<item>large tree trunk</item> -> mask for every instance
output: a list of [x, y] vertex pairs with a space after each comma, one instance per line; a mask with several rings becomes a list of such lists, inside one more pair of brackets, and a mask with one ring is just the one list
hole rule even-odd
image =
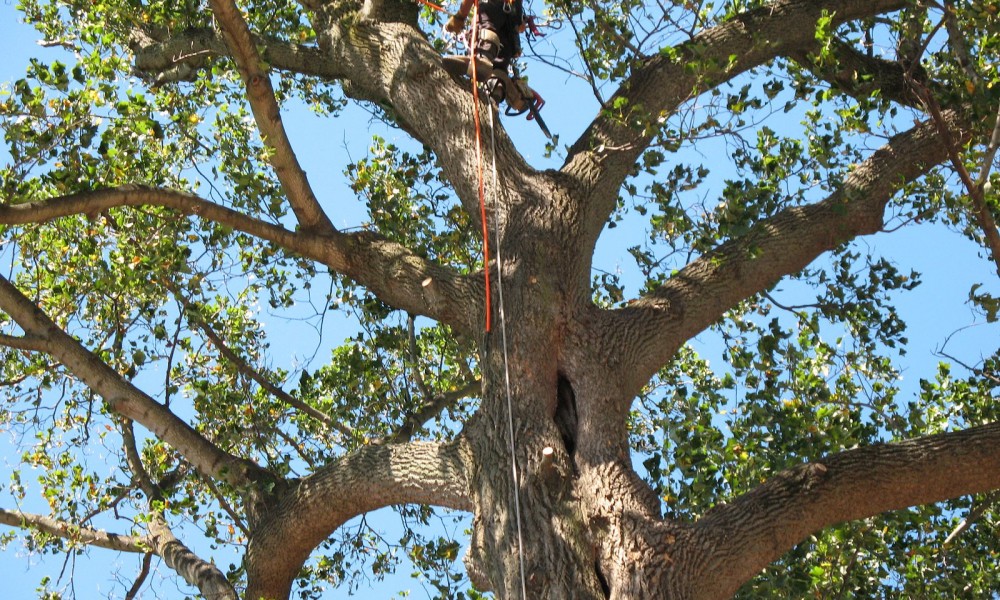
[[[485, 393], [479, 415], [463, 431], [473, 450], [475, 469], [470, 479], [475, 518], [473, 541], [467, 563], [476, 583], [505, 598], [609, 598], [667, 597], [670, 528], [659, 521], [659, 500], [631, 469], [625, 416], [634, 391], [625, 389], [616, 373], [622, 365], [605, 351], [616, 332], [600, 325], [598, 312], [590, 308], [587, 253], [580, 248], [579, 223], [567, 218], [570, 193], [553, 185], [540, 197], [539, 190], [511, 185], [502, 186], [509, 211], [497, 210], [491, 227], [499, 229], [502, 261], [502, 281], [494, 264], [495, 303], [502, 299], [491, 332], [480, 340]], [[511, 456], [512, 444], [516, 464], [517, 490]], [[517, 249], [506, 257], [503, 248]]]

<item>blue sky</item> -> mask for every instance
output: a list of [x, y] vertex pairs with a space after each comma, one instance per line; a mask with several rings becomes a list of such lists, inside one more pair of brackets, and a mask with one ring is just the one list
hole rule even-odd
[[[908, 336], [911, 341], [903, 379], [911, 386], [919, 377], [931, 377], [937, 360], [934, 355], [951, 333], [960, 332], [949, 342], [948, 351], [970, 363], [997, 347], [996, 328], [978, 326], [979, 319], [965, 303], [971, 284], [984, 279], [993, 282], [988, 288], [995, 294], [1000, 294], [995, 276], [990, 280], [991, 264], [978, 256], [980, 250], [957, 233], [926, 225], [870, 237], [861, 242], [892, 258], [901, 271], [919, 270], [925, 283], [905, 295], [899, 306], [902, 317], [911, 327]], [[356, 159], [364, 156], [372, 131], [393, 140], [397, 134], [365, 116], [362, 110], [352, 113], [353, 129], [345, 130], [342, 122], [330, 123], [304, 111], [287, 117], [288, 133], [324, 205], [328, 206], [338, 228], [357, 226], [364, 217], [339, 172], [348, 154]], [[572, 142], [595, 111], [589, 90], [563, 75], [539, 67], [531, 82], [549, 102], [543, 113], [552, 131], [561, 134], [563, 144]], [[79, 598], [113, 597], [122, 593], [138, 569], [138, 558], [95, 549], [87, 560], [81, 559], [76, 571], [76, 591]], [[55, 51], [37, 47], [33, 29], [17, 23], [18, 15], [11, 0], [0, 1], [0, 82], [21, 78], [30, 56], [51, 56]], [[47, 557], [39, 567], [39, 557], [28, 557], [13, 543], [0, 557], [6, 598], [32, 597], [40, 575], [38, 568], [55, 577], [63, 566], [60, 557]], [[607, 231], [600, 244], [595, 267], [607, 271], [628, 273], [634, 262], [624, 249], [636, 242], [637, 230], [623, 227]], [[504, 119], [514, 139], [535, 167], [554, 166], [558, 161], [543, 158], [544, 138], [534, 125], [521, 117]], [[424, 597], [419, 585], [412, 582], [405, 567], [391, 586], [410, 585], [414, 597]], [[180, 598], [185, 595], [168, 582], [160, 591], [160, 598]], [[0, 441], [1, 459], [7, 463], [17, 460], [5, 441]], [[0, 485], [5, 484], [6, 470], [0, 463]], [[8, 508], [6, 494], [0, 494], [0, 506]], [[345, 598], [344, 592], [331, 592], [329, 598]], [[715, 350], [707, 343], [704, 349], [710, 356]], [[389, 586], [374, 595], [385, 597]], [[386, 519], [385, 526], [390, 527], [393, 519]]]

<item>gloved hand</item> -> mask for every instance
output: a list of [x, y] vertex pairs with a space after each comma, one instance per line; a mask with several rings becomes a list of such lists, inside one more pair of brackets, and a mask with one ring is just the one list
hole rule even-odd
[[467, 17], [458, 15], [457, 14], [451, 16], [445, 26], [446, 30], [452, 33], [459, 33], [465, 29]]

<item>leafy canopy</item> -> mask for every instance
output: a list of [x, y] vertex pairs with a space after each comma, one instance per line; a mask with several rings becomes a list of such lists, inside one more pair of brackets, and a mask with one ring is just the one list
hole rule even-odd
[[[300, 477], [366, 444], [405, 439], [453, 440], [477, 405], [480, 373], [473, 343], [446, 326], [394, 309], [356, 282], [279, 244], [221, 221], [142, 204], [4, 227], [6, 274], [17, 288], [75, 340], [226, 453], [253, 460], [277, 477]], [[526, 44], [524, 60], [532, 85], [548, 96], [554, 130], [577, 131], [598, 113], [651, 133], [653, 139], [624, 185], [592, 272], [595, 303], [616, 308], [655, 288], [686, 264], [791, 206], [806, 206], [838, 190], [849, 172], [887, 138], [925, 117], [923, 107], [905, 90], [891, 89], [877, 72], [834, 77], [847, 49], [908, 71], [944, 107], [962, 106], [970, 123], [991, 123], [1000, 97], [998, 3], [967, 0], [914, 5], [864, 22], [820, 21], [808, 56], [772, 60], [741, 77], [716, 85], [740, 57], [706, 59], [695, 33], [739, 18], [765, 2], [535, 2], [546, 36]], [[797, 274], [734, 307], [665, 365], [634, 404], [629, 425], [635, 462], [671, 517], [691, 520], [789, 466], [827, 453], [996, 421], [1000, 357], [994, 340], [974, 349], [971, 334], [944, 329], [911, 350], [910, 338], [933, 323], [906, 323], [916, 295], [926, 284], [902, 247], [883, 246], [880, 238], [843, 245]], [[212, 12], [197, 1], [22, 1], [18, 8], [44, 41], [20, 77], [0, 92], [0, 116], [8, 155], [0, 173], [0, 200], [9, 207], [129, 184], [188, 192], [271, 225], [296, 224], [232, 59], [208, 52], [168, 69], [156, 63], [155, 43], [213, 26]], [[48, 515], [65, 523], [138, 537], [161, 520], [240, 585], [248, 529], [242, 489], [198, 474], [183, 453], [114, 412], [74, 370], [17, 340], [25, 331], [2, 312], [3, 337], [1, 425], [10, 466], [0, 508]], [[463, 274], [483, 268], [473, 217], [463, 210], [430, 150], [406, 138], [390, 108], [345, 96], [338, 83], [322, 73], [272, 70], [274, 94], [288, 119], [336, 133], [309, 141], [307, 169], [329, 185], [317, 193], [348, 228], [372, 232]], [[978, 597], [1000, 590], [993, 495], [915, 508], [830, 528], [813, 536], [742, 589], [743, 596]], [[390, 514], [354, 520], [317, 549], [297, 581], [294, 594], [305, 599], [337, 586], [356, 591], [393, 573], [414, 573], [427, 596], [478, 598], [457, 563], [468, 522], [460, 515], [409, 505]], [[956, 253], [989, 255], [976, 204], [950, 165], [942, 165], [895, 195], [886, 229], [920, 227]], [[699, 83], [676, 113], [651, 115], [612, 92], [655, 55], [682, 62]], [[268, 47], [318, 44], [306, 7], [293, 2], [267, 0], [240, 4], [268, 62]], [[104, 559], [79, 536], [27, 527], [4, 533], [6, 552]], [[961, 290], [976, 323], [993, 334], [1000, 304], [993, 264], [969, 260], [969, 290]], [[959, 149], [957, 160], [974, 175], [990, 164], [989, 139], [980, 135]], [[54, 568], [37, 586], [39, 597], [71, 597], [73, 569]], [[440, 50], [442, 15], [424, 7], [420, 24]], [[557, 139], [537, 166], [558, 166], [568, 150]], [[926, 372], [909, 370], [909, 362], [926, 367], [930, 349], [941, 361]], [[994, 193], [979, 196], [995, 219], [1000, 208]], [[540, 145], [529, 123], [519, 143]], [[966, 517], [977, 525], [950, 538]], [[565, 80], [575, 96], [556, 92]]]

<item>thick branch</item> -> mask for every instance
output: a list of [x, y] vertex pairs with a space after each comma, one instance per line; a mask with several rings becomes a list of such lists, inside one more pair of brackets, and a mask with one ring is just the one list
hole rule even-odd
[[462, 276], [412, 252], [407, 248], [370, 232], [317, 234], [306, 232], [293, 232], [184, 192], [132, 185], [117, 188], [74, 194], [43, 201], [14, 205], [0, 205], [0, 224], [34, 223], [74, 214], [95, 214], [114, 207], [147, 205], [171, 208], [187, 215], [196, 215], [274, 243], [291, 252], [322, 263], [334, 271], [350, 277], [376, 294], [387, 304], [412, 313], [427, 316], [461, 331], [472, 331], [478, 327], [478, 313], [467, 308], [481, 306], [483, 293], [481, 276]]
[[281, 499], [255, 529], [249, 545], [246, 561], [248, 577], [247, 597], [285, 598], [292, 582], [313, 549], [350, 518], [389, 505], [409, 503], [429, 504], [463, 510], [472, 510], [460, 447], [453, 444], [412, 442], [407, 444], [363, 447], [302, 480]]
[[[214, 564], [199, 557], [184, 544], [177, 539], [165, 518], [162, 509], [151, 506], [149, 525], [150, 537], [154, 552], [164, 558], [164, 562], [190, 584], [198, 588], [204, 598], [216, 600], [237, 600], [237, 594], [222, 572]], [[136, 443], [131, 420], [123, 424], [122, 430], [126, 458], [134, 479], [151, 502], [162, 500], [162, 491], [151, 479], [142, 462]]]
[[134, 386], [57, 325], [5, 278], [0, 277], [0, 309], [9, 315], [27, 334], [45, 340], [47, 345], [47, 352], [57, 359], [92, 390], [104, 398], [110, 409], [141, 424], [159, 438], [172, 446], [205, 475], [222, 479], [236, 486], [247, 485], [249, 475], [264, 473], [262, 469], [251, 462], [227, 453], [211, 443], [165, 407]]
[[616, 110], [609, 110], [598, 116], [571, 148], [562, 170], [576, 179], [590, 193], [579, 199], [585, 222], [593, 231], [594, 240], [615, 205], [618, 189], [654, 136], [659, 122], [668, 117], [681, 105], [702, 93], [772, 59], [815, 44], [816, 24], [825, 12], [833, 17], [833, 26], [851, 20], [903, 8], [906, 0], [777, 0], [766, 6], [749, 11], [730, 21], [701, 32], [689, 41], [675, 48], [675, 58], [662, 54], [652, 58], [630, 76], [608, 102], [608, 106], [624, 106], [625, 115]]
[[[629, 390], [636, 390], [687, 340], [718, 319], [736, 303], [768, 288], [785, 276], [799, 271], [822, 254], [855, 237], [874, 233], [882, 229], [885, 205], [902, 184], [916, 179], [947, 158], [947, 148], [941, 141], [934, 123], [925, 122], [893, 138], [849, 174], [840, 189], [826, 199], [813, 205], [791, 207], [756, 225], [745, 236], [725, 242], [715, 250], [689, 264], [651, 294], [612, 314], [615, 329], [635, 333], [619, 337], [628, 348], [620, 350], [623, 355], [635, 357], [636, 368], [630, 373]], [[950, 112], [942, 116], [954, 131], [962, 133], [956, 113]]]
[[[344, 81], [344, 90], [348, 95], [373, 101], [387, 108], [391, 118], [419, 141], [432, 149], [445, 177], [451, 182], [473, 222], [479, 225], [478, 168], [475, 149], [477, 131], [473, 100], [468, 80], [458, 81], [445, 70], [440, 54], [426, 41], [426, 35], [415, 26], [402, 22], [351, 20], [318, 13], [314, 25], [320, 34], [320, 45], [330, 51], [350, 74]], [[488, 99], [483, 95], [481, 99], [481, 138], [483, 145], [483, 165], [491, 165], [495, 158], [499, 180], [506, 183], [501, 187], [520, 190], [542, 190], [542, 178], [527, 163], [507, 135], [496, 112], [492, 121], [488, 117]], [[501, 206], [506, 207], [513, 200], [501, 189]]]
[[209, 4], [224, 33], [227, 45], [231, 50], [247, 89], [247, 97], [264, 143], [273, 150], [269, 158], [302, 229], [309, 231], [329, 232], [334, 230], [332, 223], [319, 204], [304, 171], [299, 164], [285, 131], [268, 71], [256, 48], [255, 41], [236, 4], [231, 0], [210, 0]]
[[[210, 29], [189, 29], [171, 34], [167, 37], [138, 32], [133, 36], [134, 66], [138, 72], [151, 75], [157, 82], [176, 78], [187, 79], [195, 74], [195, 67], [199, 66], [205, 58], [229, 55], [230, 51], [223, 39]], [[253, 42], [269, 65], [279, 70], [331, 79], [337, 79], [345, 75], [330, 58], [315, 47], [292, 43], [265, 36], [253, 36]]]
[[206, 600], [238, 600], [238, 595], [222, 571], [214, 564], [201, 558], [176, 538], [160, 513], [156, 513], [152, 515], [149, 527], [155, 546], [156, 553], [164, 559], [165, 564], [179, 574], [186, 581], [197, 588]]
[[700, 579], [716, 589], [704, 591], [706, 597], [727, 597], [740, 585], [812, 533], [831, 525], [917, 505], [932, 503], [964, 495], [991, 491], [1000, 488], [1000, 422], [989, 425], [900, 442], [854, 449], [785, 471], [752, 491], [711, 511], [695, 525], [697, 547], [714, 549], [711, 559], [704, 563], [704, 573], [713, 575]]

